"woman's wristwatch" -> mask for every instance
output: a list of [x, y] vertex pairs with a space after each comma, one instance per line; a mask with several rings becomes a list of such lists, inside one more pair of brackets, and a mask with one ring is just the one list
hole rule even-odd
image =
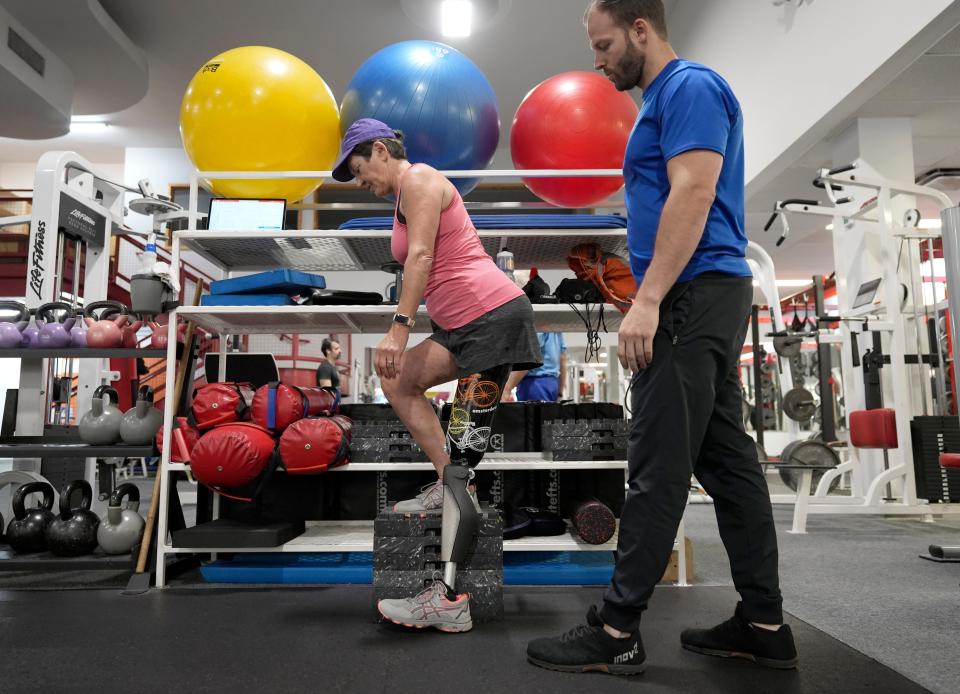
[[393, 317], [393, 322], [404, 326], [408, 328], [413, 328], [415, 324], [415, 320], [411, 317], [400, 313], [395, 313]]

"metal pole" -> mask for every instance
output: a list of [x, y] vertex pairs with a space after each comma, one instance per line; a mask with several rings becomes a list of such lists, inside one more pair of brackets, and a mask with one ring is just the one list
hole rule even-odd
[[[922, 415], [929, 415], [927, 403], [927, 386], [925, 382], [929, 377], [923, 357], [923, 351], [920, 326], [920, 317], [918, 303], [918, 297], [916, 277], [912, 252], [912, 245], [909, 239], [906, 239], [907, 249], [907, 263], [909, 267], [911, 303], [914, 320], [915, 340], [920, 378], [920, 386], [922, 405]], [[922, 281], [921, 283], [919, 296], [922, 301]]]
[[823, 343], [820, 339], [821, 319], [826, 315], [824, 295], [824, 287], [823, 276], [813, 276], [814, 285], [817, 339], [819, 380], [818, 387], [820, 397], [822, 441], [827, 442], [836, 441], [835, 420], [833, 393], [830, 383], [832, 376], [832, 358], [831, 345]]
[[934, 307], [932, 327], [933, 334], [930, 336], [931, 346], [935, 346], [935, 353], [937, 357], [936, 381], [939, 415], [944, 416], [949, 414], [949, 405], [946, 393], [946, 372], [945, 355], [942, 347], [939, 314], [936, 298], [936, 282], [933, 275], [934, 248], [932, 239], [927, 239], [927, 245], [928, 257], [931, 269], [931, 282]]
[[757, 434], [756, 441], [763, 448], [764, 442], [763, 401], [761, 383], [761, 347], [759, 331], [759, 308], [755, 303], [752, 307], [751, 319], [752, 327], [753, 357], [754, 403], [754, 426]]
[[[948, 308], [950, 321], [951, 355], [954, 364], [958, 363], [958, 352], [960, 352], [960, 207], [951, 207], [941, 211], [944, 264], [947, 281]], [[954, 390], [957, 384], [953, 384]]]

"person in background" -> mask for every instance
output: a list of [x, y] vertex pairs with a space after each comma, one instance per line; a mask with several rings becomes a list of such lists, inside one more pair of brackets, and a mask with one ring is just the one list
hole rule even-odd
[[541, 401], [554, 402], [563, 399], [563, 385], [567, 362], [567, 350], [563, 334], [558, 332], [539, 332], [537, 335], [543, 359], [543, 366], [527, 371], [515, 371], [511, 373], [503, 392], [503, 401], [511, 401], [513, 389], [516, 388], [516, 401]]
[[342, 351], [340, 345], [337, 341], [330, 338], [325, 338], [322, 343], [321, 350], [326, 360], [317, 368], [317, 385], [320, 387], [330, 387], [340, 389], [340, 375], [336, 365], [336, 361], [341, 355]]

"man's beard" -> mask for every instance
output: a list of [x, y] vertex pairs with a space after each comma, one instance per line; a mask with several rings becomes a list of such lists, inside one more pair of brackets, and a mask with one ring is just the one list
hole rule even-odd
[[621, 59], [614, 68], [613, 75], [614, 79], [613, 81], [615, 88], [619, 91], [627, 91], [639, 85], [642, 79], [643, 69], [645, 65], [645, 55], [635, 48], [632, 44], [628, 43], [626, 51]]

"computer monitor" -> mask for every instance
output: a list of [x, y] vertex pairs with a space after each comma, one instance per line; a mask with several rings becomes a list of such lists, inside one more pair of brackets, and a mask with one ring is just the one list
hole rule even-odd
[[213, 231], [226, 231], [243, 230], [258, 231], [283, 230], [286, 210], [286, 199], [254, 199], [212, 198], [210, 204], [207, 229]]

